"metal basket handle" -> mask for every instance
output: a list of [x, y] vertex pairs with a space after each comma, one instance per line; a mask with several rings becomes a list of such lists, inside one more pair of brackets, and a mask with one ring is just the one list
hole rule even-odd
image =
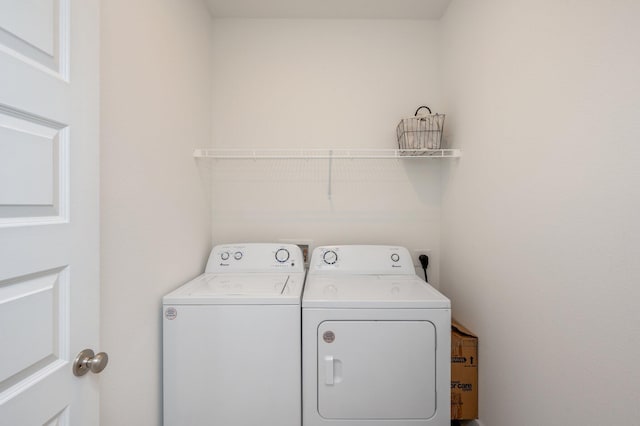
[[414, 115], [416, 118], [418, 115], [418, 113], [421, 109], [426, 108], [431, 116], [432, 112], [431, 110], [428, 106], [422, 105], [424, 106], [420, 106], [416, 111]]

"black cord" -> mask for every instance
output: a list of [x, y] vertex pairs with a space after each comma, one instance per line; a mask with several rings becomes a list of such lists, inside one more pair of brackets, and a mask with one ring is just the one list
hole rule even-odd
[[422, 254], [422, 255], [419, 256], [419, 260], [421, 264], [422, 268], [424, 272], [425, 277], [425, 281], [428, 282], [427, 272], [427, 268], [429, 263], [429, 259], [427, 255]]

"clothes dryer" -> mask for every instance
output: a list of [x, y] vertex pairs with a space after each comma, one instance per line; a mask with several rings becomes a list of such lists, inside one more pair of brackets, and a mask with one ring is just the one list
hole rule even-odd
[[417, 276], [408, 251], [404, 247], [388, 246], [327, 246], [315, 248], [312, 256], [302, 301], [303, 335], [303, 426], [450, 426], [450, 300]]
[[165, 296], [163, 300], [163, 390], [165, 426], [196, 426], [213, 425], [236, 426], [275, 425], [282, 426], [301, 426], [301, 334], [300, 303], [305, 274], [303, 256], [298, 246], [283, 244], [236, 244], [215, 246], [211, 252], [205, 273]]

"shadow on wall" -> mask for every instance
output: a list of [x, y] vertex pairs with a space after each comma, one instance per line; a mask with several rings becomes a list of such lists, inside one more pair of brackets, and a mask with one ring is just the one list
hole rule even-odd
[[[385, 244], [405, 246], [411, 250], [425, 249], [437, 260], [440, 243], [440, 160], [409, 159], [405, 160], [386, 160], [316, 159], [312, 160], [297, 159], [289, 160], [207, 160], [205, 167], [210, 169], [212, 181], [212, 230], [214, 243], [238, 241], [279, 241], [283, 239], [301, 239], [313, 241], [312, 246], [327, 244]], [[436, 260], [431, 278], [436, 284], [438, 280], [438, 268]]]
[[440, 207], [440, 164], [431, 160], [375, 160], [325, 159], [297, 160], [211, 160], [201, 167], [210, 171], [202, 175], [212, 179], [212, 201], [220, 219], [228, 209], [260, 212], [269, 216], [268, 211], [286, 215], [295, 212], [295, 217], [300, 218], [300, 214], [309, 214], [308, 219], [318, 219], [318, 215], [328, 214], [353, 216], [357, 215], [359, 220], [375, 220], [376, 215], [406, 215], [413, 211]]

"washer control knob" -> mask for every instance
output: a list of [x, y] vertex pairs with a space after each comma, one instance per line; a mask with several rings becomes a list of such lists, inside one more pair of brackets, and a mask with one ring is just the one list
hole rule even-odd
[[394, 262], [398, 262], [400, 259], [399, 255], [397, 253], [393, 253], [391, 256], [391, 260]]
[[275, 256], [276, 260], [280, 263], [283, 263], [289, 260], [290, 254], [288, 250], [284, 248], [281, 248], [276, 251]]
[[327, 264], [331, 265], [336, 263], [338, 259], [337, 253], [332, 250], [328, 250], [330, 251], [326, 251], [323, 255], [323, 261]]
[[239, 251], [238, 251], [234, 253], [234, 258], [235, 260], [239, 260], [242, 259], [243, 255], [243, 253]]
[[224, 261], [228, 260], [230, 256], [229, 252], [222, 252], [220, 255], [221, 259]]

